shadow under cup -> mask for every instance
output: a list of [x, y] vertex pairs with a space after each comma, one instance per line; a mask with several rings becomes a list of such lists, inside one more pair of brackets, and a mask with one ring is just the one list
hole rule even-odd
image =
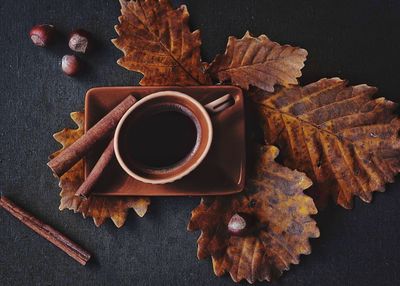
[[212, 138], [212, 126], [209, 116], [201, 104], [184, 93], [166, 91], [153, 94], [143, 98], [128, 110], [118, 125], [115, 136], [116, 156], [121, 166], [129, 175], [143, 182], [157, 184], [172, 182], [186, 175], [198, 166], [209, 150]]

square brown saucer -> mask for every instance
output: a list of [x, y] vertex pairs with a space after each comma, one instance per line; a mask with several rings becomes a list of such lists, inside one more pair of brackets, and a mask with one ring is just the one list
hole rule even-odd
[[[95, 186], [93, 191], [94, 195], [115, 196], [198, 196], [232, 194], [243, 190], [245, 174], [245, 128], [243, 95], [241, 89], [233, 86], [206, 86], [184, 87], [148, 87], [135, 86], [131, 87], [104, 87], [92, 88], [87, 92], [85, 100], [85, 131], [89, 129], [99, 120], [130, 94], [139, 99], [157, 91], [170, 90], [183, 92], [193, 97], [204, 105], [226, 94], [231, 94], [234, 100], [234, 104], [218, 114], [210, 114], [214, 131], [213, 141], [209, 152], [205, 159], [193, 172], [181, 179], [172, 183], [155, 185], [144, 183], [133, 178], [124, 172], [114, 157]], [[90, 172], [108, 142], [103, 142], [85, 158], [85, 178]]]

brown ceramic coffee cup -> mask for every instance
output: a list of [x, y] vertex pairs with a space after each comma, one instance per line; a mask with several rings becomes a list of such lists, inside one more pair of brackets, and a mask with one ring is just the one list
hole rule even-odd
[[199, 102], [184, 93], [173, 91], [161, 91], [149, 95], [141, 99], [126, 112], [117, 126], [114, 136], [114, 146], [116, 158], [124, 171], [132, 177], [145, 183], [158, 184], [170, 183], [183, 177], [195, 169], [205, 158], [211, 146], [213, 135], [213, 129], [210, 117], [206, 110], [219, 112], [227, 106], [219, 99], [203, 107]]

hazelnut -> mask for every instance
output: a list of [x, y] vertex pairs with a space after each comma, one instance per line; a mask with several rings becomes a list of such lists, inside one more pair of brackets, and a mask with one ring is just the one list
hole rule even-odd
[[90, 50], [92, 46], [92, 42], [90, 34], [86, 31], [82, 29], [78, 29], [70, 33], [69, 40], [69, 45], [70, 49], [76, 52], [85, 53], [89, 50]]
[[246, 214], [239, 214], [237, 213], [233, 215], [229, 221], [228, 226], [228, 231], [233, 235], [241, 235], [245, 233], [248, 227], [248, 223], [247, 216]]
[[29, 35], [33, 43], [37, 46], [44, 47], [51, 43], [55, 35], [55, 29], [53, 25], [46, 24], [43, 24], [39, 25], [35, 25], [30, 31]]
[[61, 62], [61, 67], [64, 73], [69, 76], [73, 76], [78, 73], [80, 69], [80, 64], [81, 66], [79, 59], [74, 55], [64, 55]]

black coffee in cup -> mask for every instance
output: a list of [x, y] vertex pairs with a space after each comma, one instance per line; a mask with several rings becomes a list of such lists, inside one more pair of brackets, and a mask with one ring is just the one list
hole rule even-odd
[[178, 164], [187, 158], [195, 149], [196, 144], [198, 140], [198, 123], [192, 113], [186, 108], [178, 104], [163, 104], [155, 108], [140, 110], [140, 112], [133, 113], [132, 116], [128, 117], [126, 123], [121, 130], [120, 137], [120, 150], [122, 150], [127, 166], [133, 169], [138, 167], [152, 169], [166, 169]]

